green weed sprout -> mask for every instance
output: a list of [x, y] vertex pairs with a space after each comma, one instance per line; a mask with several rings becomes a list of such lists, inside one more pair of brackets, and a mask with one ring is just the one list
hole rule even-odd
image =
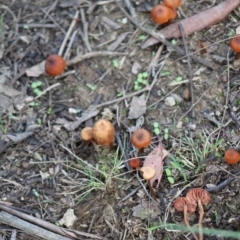
[[156, 135], [160, 135], [160, 131], [159, 124], [158, 122], [154, 122], [153, 124], [154, 130], [153, 130], [155, 134]]
[[41, 96], [42, 95], [42, 91], [38, 88], [41, 86], [42, 86], [42, 82], [40, 81], [36, 81], [31, 84], [31, 89], [32, 87], [33, 91], [36, 95], [37, 96]]
[[164, 139], [167, 140], [168, 140], [169, 136], [169, 130], [170, 129], [166, 128], [164, 130]]
[[97, 88], [97, 86], [89, 83], [86, 84], [86, 85], [91, 91], [95, 91]]
[[118, 60], [114, 59], [112, 62], [112, 63], [115, 68], [119, 68], [119, 64]]
[[141, 89], [142, 89], [142, 88], [145, 84], [145, 87], [148, 83], [147, 79], [148, 77], [148, 73], [146, 72], [141, 72], [143, 73], [139, 73], [137, 76], [137, 78], [134, 82], [134, 90], [137, 91]]
[[174, 180], [172, 176], [171, 171], [168, 167], [166, 170], [165, 168], [165, 172], [167, 176], [167, 178], [170, 183], [170, 184], [174, 184]]

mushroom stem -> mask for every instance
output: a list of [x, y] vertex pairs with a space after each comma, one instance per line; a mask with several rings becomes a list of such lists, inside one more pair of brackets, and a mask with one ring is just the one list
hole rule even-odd
[[203, 239], [202, 224], [204, 216], [204, 210], [200, 199], [198, 199], [199, 216], [199, 240], [203, 240]]
[[151, 196], [155, 199], [153, 200], [156, 200], [156, 195], [151, 185], [150, 180], [148, 180], [147, 183], [150, 190], [150, 192]]
[[199, 240], [195, 233], [193, 232], [188, 220], [187, 206], [185, 203], [184, 208], [184, 221], [185, 225], [189, 228], [189, 230], [193, 236], [195, 240]]

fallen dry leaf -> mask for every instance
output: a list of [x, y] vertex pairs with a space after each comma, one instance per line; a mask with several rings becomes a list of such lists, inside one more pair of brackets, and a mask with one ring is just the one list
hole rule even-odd
[[42, 62], [31, 67], [27, 69], [26, 70], [26, 75], [30, 77], [37, 77], [44, 73], [45, 73], [45, 60], [43, 61]]
[[169, 153], [163, 146], [161, 141], [159, 141], [159, 143], [157, 147], [153, 149], [145, 159], [144, 162], [143, 166], [148, 166], [154, 168], [156, 172], [156, 175], [150, 181], [150, 185], [153, 186], [153, 184], [156, 180], [158, 181], [157, 186], [158, 187], [160, 183], [162, 177], [163, 169], [163, 160]]

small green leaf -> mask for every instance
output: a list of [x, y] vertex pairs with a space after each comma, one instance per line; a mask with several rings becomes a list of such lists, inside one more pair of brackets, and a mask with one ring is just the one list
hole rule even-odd
[[171, 176], [171, 171], [168, 167], [166, 170], [165, 168], [165, 172], [167, 176]]
[[160, 129], [158, 128], [154, 128], [154, 131], [155, 135], [160, 135]]
[[164, 131], [165, 134], [168, 134], [169, 133], [169, 129], [167, 128], [165, 128]]
[[173, 44], [171, 45], [176, 45], [177, 44], [177, 40], [176, 39], [172, 39], [171, 43]]
[[114, 67], [117, 68], [119, 68], [119, 63], [115, 58], [112, 62]]
[[158, 128], [159, 127], [159, 123], [158, 122], [154, 122], [153, 125], [154, 128]]
[[171, 75], [171, 72], [167, 71], [163, 72], [159, 75], [162, 77], [166, 76]]
[[140, 83], [144, 82], [143, 81], [143, 79], [139, 77], [138, 77], [136, 81]]
[[174, 179], [172, 177], [168, 177], [168, 181], [172, 184], [174, 184]]
[[142, 75], [143, 78], [147, 78], [148, 76], [148, 72], [143, 72]]
[[168, 140], [168, 136], [169, 138], [168, 134], [164, 134], [164, 139], [167, 140]]
[[143, 80], [142, 83], [143, 85], [147, 85], [148, 81], [147, 83], [147, 80]]

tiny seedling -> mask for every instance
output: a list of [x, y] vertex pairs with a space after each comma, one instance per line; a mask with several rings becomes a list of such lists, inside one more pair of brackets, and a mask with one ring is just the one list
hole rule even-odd
[[177, 44], [177, 40], [176, 39], [172, 39], [171, 41], [172, 45], [176, 45]]
[[165, 172], [167, 176], [167, 178], [170, 183], [170, 184], [174, 184], [174, 180], [172, 176], [171, 171], [168, 167], [166, 170], [165, 168]]
[[138, 39], [138, 40], [142, 41], [146, 39], [146, 35], [140, 35]]
[[30, 102], [29, 105], [31, 107], [35, 107], [39, 106], [39, 103], [37, 102]]
[[171, 75], [171, 72], [167, 71], [162, 72], [160, 73], [160, 77], [162, 77], [166, 76]]
[[153, 130], [155, 134], [156, 135], [160, 135], [160, 131], [161, 132], [159, 127], [159, 123], [158, 122], [154, 122], [153, 124], [154, 130]]
[[40, 81], [36, 81], [31, 84], [31, 88], [32, 88], [34, 93], [38, 96], [41, 96], [42, 95], [42, 91], [38, 88], [41, 86], [42, 86], [42, 82]]
[[97, 86], [89, 83], [86, 84], [86, 85], [91, 91], [95, 91], [97, 88]]
[[112, 63], [115, 68], [119, 68], [119, 64], [118, 60], [114, 59], [112, 62]]
[[164, 139], [167, 140], [168, 140], [169, 136], [169, 130], [170, 129], [166, 128], [164, 130]]
[[142, 88], [145, 84], [145, 87], [148, 83], [147, 79], [148, 77], [148, 73], [146, 72], [141, 72], [143, 73], [139, 73], [137, 76], [137, 78], [134, 82], [134, 90], [137, 91], [141, 89], [142, 89]]
[[182, 81], [184, 79], [180, 76], [176, 77], [172, 82], [173, 83], [177, 83]]

